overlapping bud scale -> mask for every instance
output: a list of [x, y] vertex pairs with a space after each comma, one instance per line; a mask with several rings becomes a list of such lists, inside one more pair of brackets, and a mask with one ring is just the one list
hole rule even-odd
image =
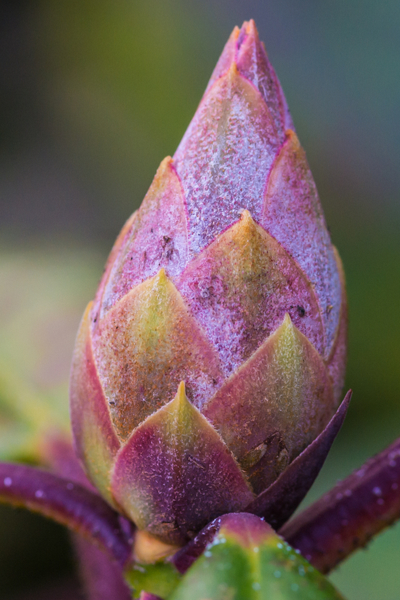
[[85, 313], [76, 345], [71, 382], [72, 422], [77, 449], [88, 475], [106, 499], [143, 528], [167, 543], [183, 544], [210, 520], [226, 512], [244, 510], [322, 431], [338, 407], [343, 383], [346, 346], [346, 300], [340, 259], [332, 246], [311, 173], [293, 126], [281, 88], [252, 21], [234, 30], [217, 65], [201, 103], [174, 157], [163, 160], [140, 209], [128, 220], [113, 249], [94, 302]]

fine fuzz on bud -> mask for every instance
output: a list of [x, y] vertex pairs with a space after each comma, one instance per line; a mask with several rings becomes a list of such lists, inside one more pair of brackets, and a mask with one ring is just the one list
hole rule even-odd
[[[77, 451], [89, 477], [109, 503], [165, 544], [182, 545], [212, 519], [226, 512], [257, 509], [257, 515], [271, 509], [267, 489], [290, 468], [290, 473], [311, 482], [315, 475], [306, 465], [321, 465], [345, 414], [330, 422], [339, 405], [344, 376], [346, 345], [346, 300], [341, 263], [329, 237], [313, 178], [296, 134], [280, 84], [261, 44], [253, 21], [233, 30], [197, 111], [173, 158], [164, 159], [139, 210], [128, 220], [114, 246], [95, 299], [85, 313], [77, 339], [71, 379], [71, 416]], [[318, 438], [316, 460], [300, 460], [299, 455]], [[285, 504], [286, 517], [301, 499], [295, 493], [292, 505]], [[287, 480], [273, 489], [287, 489]], [[279, 493], [275, 499], [274, 516], [279, 505]]]

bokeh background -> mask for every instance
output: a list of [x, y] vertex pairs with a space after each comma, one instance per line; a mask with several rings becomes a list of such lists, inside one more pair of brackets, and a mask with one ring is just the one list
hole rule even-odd
[[[350, 308], [348, 385], [355, 391], [348, 419], [307, 503], [400, 435], [400, 170], [399, 166], [400, 48], [400, 3], [396, 0], [338, 0], [331, 2], [312, 0], [2, 0], [0, 12], [0, 458], [33, 460], [39, 441], [49, 427], [62, 428], [67, 421], [67, 379], [74, 338], [84, 306], [94, 294], [108, 251], [122, 224], [139, 205], [163, 156], [173, 153], [196, 108], [217, 59], [233, 26], [253, 16], [285, 91], [297, 130], [315, 177], [333, 240], [341, 252], [346, 271]], [[22, 511], [0, 507], [0, 598], [4, 600], [69, 599], [80, 597], [67, 535], [61, 528]], [[349, 600], [397, 600], [400, 596], [400, 526], [395, 526], [345, 563], [330, 577]]]

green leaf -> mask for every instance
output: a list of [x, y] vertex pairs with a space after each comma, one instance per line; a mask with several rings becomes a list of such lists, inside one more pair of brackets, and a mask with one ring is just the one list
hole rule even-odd
[[125, 577], [128, 583], [133, 589], [133, 598], [139, 598], [140, 592], [144, 591], [164, 598], [168, 597], [180, 581], [181, 576], [172, 564], [164, 562], [157, 562], [156, 564], [144, 565], [135, 564], [130, 570], [125, 573]]
[[[186, 573], [181, 582], [167, 599], [169, 600], [254, 600], [338, 600], [342, 598], [329, 581], [294, 550], [265, 523], [251, 515], [229, 515], [233, 522], [223, 526], [203, 554]], [[260, 522], [257, 526], [256, 519]]]

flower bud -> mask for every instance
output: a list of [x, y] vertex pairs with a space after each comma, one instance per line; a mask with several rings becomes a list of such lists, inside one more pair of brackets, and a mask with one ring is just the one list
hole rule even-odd
[[71, 379], [71, 414], [76, 447], [90, 480], [113, 506], [165, 544], [182, 545], [210, 521], [223, 513], [247, 510], [325, 429], [339, 405], [344, 375], [346, 347], [346, 300], [341, 262], [330, 240], [313, 178], [292, 124], [283, 93], [252, 20], [232, 32], [197, 111], [173, 158], [164, 159], [139, 210], [128, 220], [114, 246], [93, 304], [88, 305], [76, 342]]

